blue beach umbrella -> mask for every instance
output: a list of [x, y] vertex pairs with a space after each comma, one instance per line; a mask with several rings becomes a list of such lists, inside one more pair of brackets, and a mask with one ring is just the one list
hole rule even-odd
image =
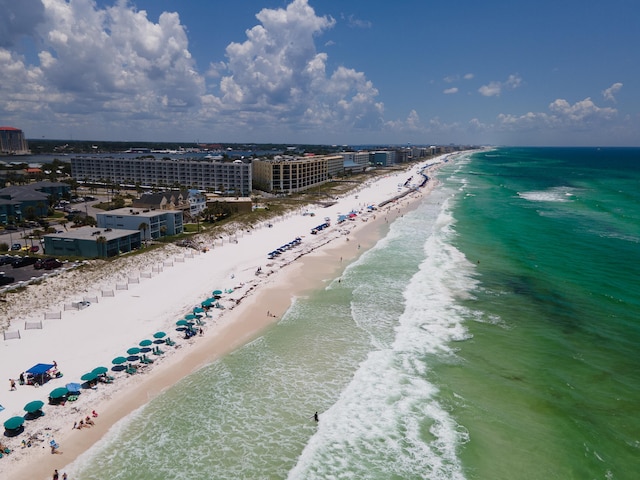
[[70, 394], [79, 394], [81, 390], [81, 384], [74, 382], [72, 382], [65, 385], [65, 386]]

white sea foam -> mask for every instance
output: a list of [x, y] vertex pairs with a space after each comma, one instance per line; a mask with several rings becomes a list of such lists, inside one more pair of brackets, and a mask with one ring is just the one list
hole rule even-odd
[[[450, 342], [465, 339], [468, 335], [463, 325], [463, 312], [455, 303], [474, 284], [471, 275], [473, 267], [460, 252], [448, 244], [453, 220], [444, 203], [437, 218], [425, 219], [426, 206], [422, 206], [418, 214], [402, 220], [400, 224], [431, 228], [423, 247], [426, 257], [404, 291], [405, 305], [399, 316], [392, 341], [388, 344], [378, 343], [379, 348], [368, 355], [339, 399], [328, 411], [322, 413], [318, 431], [311, 439], [289, 475], [289, 479], [340, 478], [430, 478], [463, 479], [464, 475], [456, 450], [469, 439], [466, 430], [458, 425], [438, 399], [438, 388], [430, 379], [429, 357], [454, 355]], [[405, 232], [398, 226], [377, 248], [392, 249]], [[363, 310], [358, 310], [355, 315], [363, 314]], [[376, 328], [365, 324], [363, 328]], [[432, 216], [437, 209], [431, 208]]]
[[532, 202], [567, 202], [571, 201], [574, 195], [572, 187], [561, 186], [559, 187], [554, 187], [546, 190], [523, 192], [518, 192], [519, 197]]

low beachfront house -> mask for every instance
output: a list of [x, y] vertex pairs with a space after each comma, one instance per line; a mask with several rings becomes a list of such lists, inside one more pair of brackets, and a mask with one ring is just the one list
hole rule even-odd
[[142, 232], [138, 230], [99, 228], [88, 226], [72, 228], [65, 232], [44, 235], [44, 250], [46, 255], [53, 256], [72, 256], [88, 258], [102, 258], [111, 257], [140, 248], [142, 241]]

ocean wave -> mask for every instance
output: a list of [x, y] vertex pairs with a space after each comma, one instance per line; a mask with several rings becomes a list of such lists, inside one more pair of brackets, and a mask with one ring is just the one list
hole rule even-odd
[[518, 192], [517, 195], [521, 198], [529, 201], [536, 202], [568, 202], [572, 201], [574, 195], [572, 187], [554, 187], [546, 190], [523, 192]]

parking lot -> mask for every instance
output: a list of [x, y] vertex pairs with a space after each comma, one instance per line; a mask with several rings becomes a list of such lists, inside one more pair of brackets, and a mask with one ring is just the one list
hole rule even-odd
[[[0, 265], [0, 272], [3, 272], [6, 277], [14, 277], [14, 282], [8, 285], [2, 285], [2, 288], [11, 287], [21, 282], [37, 279], [45, 275], [49, 275], [56, 271], [60, 270], [60, 268], [53, 270], [35, 269], [33, 265], [30, 265], [14, 269], [10, 263], [8, 264]], [[0, 258], [5, 258], [3, 254]]]

